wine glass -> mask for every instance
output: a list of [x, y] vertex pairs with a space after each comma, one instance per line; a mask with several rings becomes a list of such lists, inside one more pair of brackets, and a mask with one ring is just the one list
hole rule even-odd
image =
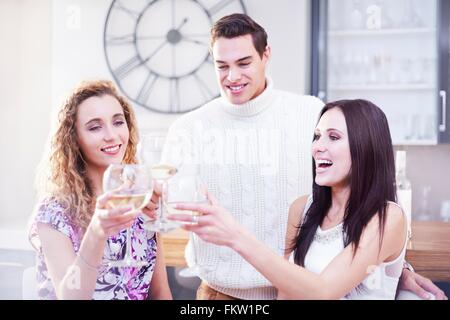
[[150, 134], [144, 135], [141, 140], [138, 147], [138, 153], [141, 160], [144, 164], [151, 168], [151, 172], [155, 183], [161, 188], [161, 195], [159, 199], [158, 210], [156, 219], [146, 221], [144, 225], [145, 229], [157, 232], [167, 232], [179, 227], [180, 223], [173, 221], [167, 219], [166, 209], [163, 204], [167, 195], [167, 181], [178, 172], [175, 165], [168, 163], [162, 163], [161, 158], [165, 140], [165, 136], [158, 133]]
[[431, 186], [425, 186], [420, 188], [419, 199], [419, 207], [418, 211], [417, 220], [424, 221], [432, 220], [432, 218], [430, 210], [430, 204]]
[[[126, 206], [131, 206], [133, 210], [139, 210], [146, 206], [151, 199], [152, 191], [152, 182], [151, 173], [147, 166], [135, 164], [113, 164], [108, 167], [103, 176], [103, 188], [104, 192], [110, 191], [113, 194], [106, 204], [110, 208], [114, 208]], [[131, 227], [126, 229], [126, 241], [125, 254], [123, 260], [109, 260], [110, 265], [116, 267], [141, 267], [147, 265], [147, 261], [134, 259], [132, 250]]]
[[[175, 205], [185, 203], [209, 203], [206, 194], [206, 187], [201, 181], [199, 175], [190, 170], [188, 172], [181, 172], [171, 179], [168, 183], [168, 192], [165, 205], [169, 214], [169, 216], [173, 214], [183, 214], [200, 215], [200, 213], [193, 211], [175, 209]], [[179, 275], [183, 277], [194, 277], [199, 275], [200, 270], [196, 262], [196, 242], [194, 238], [194, 235], [191, 231], [189, 235], [189, 240], [191, 244], [192, 252], [194, 259], [194, 264], [187, 268], [180, 270]], [[180, 222], [184, 224], [189, 224], [192, 222]]]
[[446, 200], [442, 202], [441, 207], [440, 214], [442, 221], [446, 222], [450, 222], [450, 200]]

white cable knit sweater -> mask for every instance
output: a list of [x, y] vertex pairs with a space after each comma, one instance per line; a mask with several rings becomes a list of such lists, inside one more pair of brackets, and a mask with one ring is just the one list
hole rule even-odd
[[[214, 100], [202, 107], [179, 118], [170, 128], [163, 156], [168, 161], [177, 164], [180, 170], [193, 164], [199, 165], [201, 177], [212, 194], [216, 196], [220, 204], [229, 210], [237, 220], [277, 253], [283, 255], [289, 204], [298, 196], [311, 193], [312, 176], [311, 147], [314, 128], [318, 119], [318, 113], [324, 104], [318, 99], [311, 96], [300, 96], [273, 89], [272, 81], [268, 78], [266, 90], [254, 99], [242, 105], [232, 105], [223, 97]], [[231, 249], [206, 243], [194, 235], [186, 249], [186, 258], [190, 266], [196, 263], [192, 252], [194, 244], [196, 262], [201, 268], [201, 278], [207, 282], [209, 286], [223, 293], [242, 299], [276, 299], [276, 291], [267, 280], [248, 263]]]

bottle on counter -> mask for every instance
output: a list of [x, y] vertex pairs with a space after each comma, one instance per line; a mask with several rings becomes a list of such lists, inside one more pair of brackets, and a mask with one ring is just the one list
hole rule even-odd
[[396, 153], [396, 188], [398, 202], [405, 212], [407, 218], [408, 232], [408, 238], [411, 238], [411, 219], [412, 197], [412, 191], [411, 184], [406, 175], [406, 151], [402, 150], [398, 150]]

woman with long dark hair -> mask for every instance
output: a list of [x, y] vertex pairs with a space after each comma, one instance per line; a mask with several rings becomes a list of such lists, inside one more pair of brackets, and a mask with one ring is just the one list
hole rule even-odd
[[312, 195], [303, 196], [291, 203], [286, 236], [286, 258], [279, 256], [234, 220], [230, 213], [219, 207], [210, 194], [211, 205], [179, 205], [178, 209], [199, 211], [204, 215], [192, 219], [185, 215], [178, 215], [172, 218], [186, 221], [195, 220], [196, 224], [186, 225], [186, 229], [197, 233], [203, 240], [230, 247], [242, 256], [271, 282], [279, 291], [278, 298], [311, 299], [363, 298], [368, 299], [394, 299], [399, 278], [402, 271], [407, 239], [405, 214], [396, 203], [394, 157], [388, 122], [383, 112], [371, 102], [363, 100], [342, 100], [325, 105], [320, 114], [320, 119], [315, 129], [312, 147], [314, 181]]

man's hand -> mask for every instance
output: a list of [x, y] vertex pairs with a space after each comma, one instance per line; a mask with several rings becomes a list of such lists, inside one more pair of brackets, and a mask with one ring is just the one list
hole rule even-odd
[[436, 300], [448, 300], [448, 299], [444, 292], [434, 284], [431, 280], [420, 275], [407, 269], [403, 269], [402, 275], [399, 280], [399, 287], [398, 289], [411, 291], [423, 299], [427, 300], [431, 298], [430, 293], [434, 295]]
[[151, 199], [147, 205], [147, 206], [142, 209], [142, 213], [148, 216], [151, 220], [155, 220], [157, 217], [157, 212], [159, 208], [159, 202], [161, 195], [161, 186], [156, 183], [155, 182], [153, 193]]

